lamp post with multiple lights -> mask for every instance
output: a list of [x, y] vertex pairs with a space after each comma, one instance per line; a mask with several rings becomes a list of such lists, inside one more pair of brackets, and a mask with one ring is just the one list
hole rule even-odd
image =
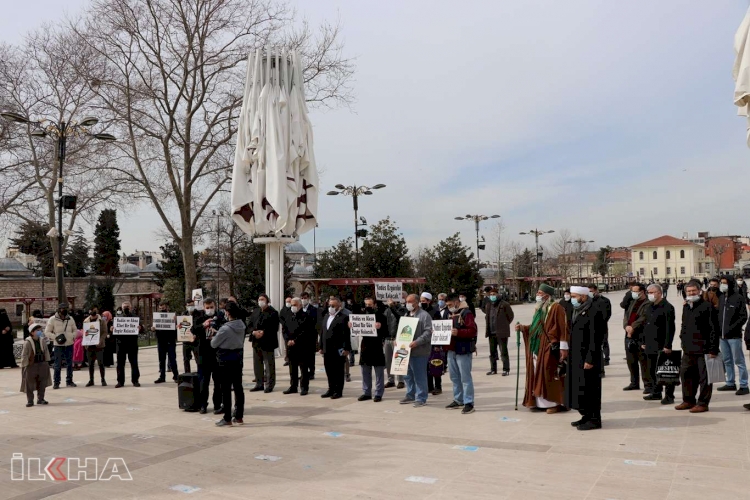
[[539, 248], [539, 236], [546, 234], [554, 233], [554, 230], [542, 230], [534, 229], [527, 232], [519, 232], [520, 235], [535, 235], [535, 241], [537, 265], [537, 277], [541, 277], [541, 254]]
[[582, 266], [584, 258], [583, 251], [584, 246], [590, 243], [594, 243], [594, 240], [585, 240], [579, 237], [579, 239], [565, 242], [571, 244], [576, 244], [578, 249], [579, 271], [579, 284], [581, 283], [582, 277]]
[[474, 221], [475, 225], [476, 237], [476, 258], [479, 262], [479, 250], [485, 248], [484, 244], [484, 239], [480, 240], [479, 232], [480, 222], [490, 219], [500, 218], [500, 215], [493, 215], [489, 216], [481, 215], [468, 215], [461, 217], [455, 217], [455, 220], [467, 220]]

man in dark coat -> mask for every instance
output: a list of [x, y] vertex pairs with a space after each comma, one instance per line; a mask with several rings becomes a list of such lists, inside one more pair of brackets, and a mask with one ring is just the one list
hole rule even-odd
[[565, 311], [568, 325], [570, 325], [572, 321], [572, 317], [574, 310], [571, 300], [570, 290], [568, 287], [565, 291], [562, 299], [557, 302], [562, 306]]
[[256, 381], [256, 385], [249, 392], [263, 391], [268, 394], [273, 391], [275, 384], [275, 361], [274, 350], [279, 347], [278, 342], [278, 332], [280, 324], [279, 314], [270, 304], [270, 300], [266, 294], [261, 294], [258, 299], [259, 308], [255, 312], [251, 320], [251, 326], [252, 334], [250, 339], [253, 349], [254, 372]]
[[639, 371], [644, 383], [644, 394], [651, 394], [653, 382], [649, 376], [645, 354], [640, 347], [643, 343], [640, 339], [645, 321], [645, 310], [648, 304], [645, 284], [634, 284], [631, 288], [631, 301], [623, 317], [623, 325], [625, 332], [626, 359], [630, 373], [630, 384], [622, 390], [640, 390]]
[[[686, 286], [686, 303], [683, 307], [682, 321], [680, 337], [683, 351], [681, 366], [682, 398], [683, 402], [675, 407], [678, 410], [688, 410], [692, 413], [707, 412], [712, 393], [712, 384], [708, 383], [705, 355], [715, 359], [719, 353], [719, 342], [720, 330], [717, 311], [710, 302], [703, 299], [699, 282], [691, 281]], [[696, 402], [696, 395], [700, 386], [700, 393]]]
[[345, 363], [348, 355], [351, 350], [351, 342], [348, 315], [343, 313], [341, 300], [337, 297], [331, 297], [329, 301], [329, 307], [328, 314], [324, 316], [320, 338], [320, 352], [323, 356], [326, 373], [328, 380], [328, 390], [320, 397], [335, 399], [342, 398], [345, 378]]
[[[720, 327], [720, 350], [723, 356], [723, 362], [725, 369], [725, 385], [716, 389], [718, 391], [734, 391], [737, 396], [750, 394], [748, 387], [748, 375], [743, 347], [742, 330], [748, 318], [746, 297], [736, 285], [734, 279], [730, 276], [722, 276], [720, 282], [720, 290], [722, 294], [719, 299], [718, 316]], [[735, 365], [739, 372], [739, 389], [735, 381]]]
[[207, 298], [204, 302], [204, 311], [195, 311], [193, 318], [193, 326], [191, 330], [194, 337], [193, 346], [199, 378], [199, 390], [194, 406], [186, 410], [190, 412], [198, 411], [202, 414], [207, 414], [207, 408], [211, 383], [213, 380], [213, 390], [211, 396], [214, 408], [214, 414], [218, 415], [224, 412], [222, 393], [222, 388], [215, 349], [211, 345], [211, 340], [220, 327], [225, 323], [226, 319], [222, 311], [217, 311], [217, 305], [213, 299]]
[[636, 284], [635, 282], [632, 282], [627, 284], [627, 290], [623, 299], [620, 304], [620, 307], [626, 311], [628, 310], [633, 300], [632, 298], [632, 294], [631, 292], [632, 286]]
[[674, 403], [674, 387], [672, 383], [665, 387], [665, 395], [662, 400], [662, 386], [656, 383], [656, 372], [659, 353], [663, 351], [667, 344], [671, 347], [675, 332], [675, 308], [664, 298], [661, 286], [657, 284], [652, 284], [647, 287], [649, 304], [646, 308], [646, 318], [641, 339], [641, 347], [644, 351], [647, 359], [647, 366], [650, 377], [654, 382], [651, 394], [644, 396], [643, 400], [660, 400], [663, 405]]
[[508, 376], [510, 372], [510, 362], [508, 350], [508, 340], [510, 336], [510, 326], [514, 318], [514, 313], [509, 303], [501, 299], [499, 295], [497, 287], [491, 287], [488, 293], [487, 300], [484, 311], [486, 323], [485, 338], [489, 338], [489, 344], [491, 368], [487, 375], [492, 375], [497, 374], [498, 348], [502, 362], [502, 376]]
[[317, 347], [317, 341], [320, 332], [319, 323], [319, 310], [310, 301], [310, 296], [307, 292], [303, 292], [300, 297], [302, 305], [302, 311], [312, 319], [315, 326], [316, 335], [312, 347], [308, 352], [309, 359], [307, 361], [306, 365], [309, 371], [309, 380], [314, 380], [315, 376], [315, 361], [318, 348]]
[[[387, 341], [384, 346], [384, 353], [386, 360], [386, 370], [388, 377], [388, 381], [385, 386], [387, 388], [395, 387], [399, 389], [405, 388], [404, 377], [401, 375], [395, 376], [391, 374], [392, 361], [394, 357], [394, 351], [399, 321], [401, 317], [406, 315], [407, 312], [403, 303], [395, 302], [391, 299], [388, 299], [385, 311], [385, 315], [387, 319], [389, 336]], [[403, 298], [405, 299], [407, 293], [403, 292]]]
[[[177, 382], [178, 378], [178, 370], [176, 360], [176, 349], [177, 333], [176, 328], [171, 330], [158, 330], [152, 325], [151, 329], [155, 334], [157, 341], [157, 350], [159, 369], [159, 378], [153, 382], [157, 384], [166, 382], [166, 368], [167, 360], [173, 375], [173, 381]], [[168, 305], [163, 301], [158, 308], [159, 312], [164, 313], [168, 312]]]
[[[375, 371], [375, 379], [374, 402], [381, 402], [384, 392], [385, 355], [383, 347], [388, 335], [387, 321], [383, 313], [378, 310], [375, 299], [368, 297], [364, 300], [365, 305], [364, 314], [375, 315], [377, 336], [361, 336], [359, 349], [360, 353], [359, 363], [361, 368], [363, 393], [357, 401], [364, 401], [373, 399], [372, 378], [372, 372]], [[351, 321], [348, 326], [352, 328]]]
[[[292, 298], [290, 307], [283, 324], [282, 332], [287, 350], [287, 357], [289, 361], [290, 383], [290, 388], [282, 392], [286, 394], [298, 393], [298, 384], [301, 388], [301, 396], [307, 395], [309, 390], [309, 370], [307, 365], [309, 358], [309, 350], [315, 348], [316, 338], [315, 318], [304, 312], [301, 299]], [[301, 384], [300, 378], [301, 371]]]
[[[116, 369], [117, 375], [117, 381], [116, 388], [123, 387], [125, 382], [125, 365], [126, 357], [129, 362], [131, 367], [131, 381], [135, 387], [140, 387], [139, 379], [140, 375], [138, 360], [138, 339], [139, 335], [118, 335], [116, 338], [117, 344], [117, 365]], [[122, 302], [122, 317], [136, 317], [139, 316], [132, 311], [130, 302]], [[141, 324], [138, 328], [139, 334], [144, 330]]]
[[[601, 294], [596, 284], [593, 283], [588, 285], [589, 291], [589, 295], [593, 302], [592, 304], [598, 311], [595, 317], [595, 327], [601, 330], [601, 334], [603, 339], [602, 350], [604, 359], [603, 366], [608, 366], [610, 362], [610, 347], [608, 341], [608, 321], [610, 320], [612, 313], [611, 303], [609, 299]], [[604, 369], [601, 373], [604, 374]]]
[[601, 349], [602, 345], [602, 332], [596, 328], [596, 313], [593, 301], [589, 296], [589, 291], [586, 287], [573, 286], [571, 290], [571, 300], [575, 309], [570, 330], [570, 336], [568, 362], [568, 372], [565, 378], [565, 406], [574, 409], [578, 409], [582, 418], [570, 424], [582, 431], [602, 428], [601, 417], [601, 368], [603, 360]]

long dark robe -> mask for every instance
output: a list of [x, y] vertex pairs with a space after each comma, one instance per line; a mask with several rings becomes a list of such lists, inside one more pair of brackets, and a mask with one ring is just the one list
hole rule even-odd
[[522, 325], [521, 329], [525, 345], [526, 359], [526, 384], [523, 402], [523, 406], [530, 408], [536, 407], [536, 397], [540, 397], [552, 402], [562, 405], [564, 400], [564, 391], [563, 380], [557, 377], [558, 360], [550, 351], [551, 343], [568, 342], [568, 327], [565, 312], [561, 305], [553, 302], [549, 306], [543, 328], [544, 333], [540, 337], [536, 368], [534, 366], [529, 340], [530, 334], [528, 325]]
[[[565, 405], [570, 408], [581, 410], [587, 414], [598, 415], [601, 409], [601, 372], [603, 359], [601, 350], [603, 333], [595, 328], [595, 312], [592, 308], [592, 302], [590, 298], [573, 314], [570, 335], [570, 345], [568, 365], [568, 373], [565, 379]], [[594, 366], [590, 369], [584, 369], [584, 362]]]
[[[0, 368], [9, 367], [17, 367], [17, 365], [13, 351], [14, 338], [14, 334], [10, 320], [6, 312], [1, 310], [0, 315]], [[1, 333], [7, 328], [11, 329], [6, 333]]]

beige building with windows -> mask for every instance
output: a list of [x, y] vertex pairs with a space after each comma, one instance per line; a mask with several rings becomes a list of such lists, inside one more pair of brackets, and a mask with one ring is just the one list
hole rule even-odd
[[705, 250], [703, 246], [681, 239], [667, 235], [635, 245], [631, 247], [631, 259], [633, 272], [638, 279], [645, 280], [664, 280], [668, 279], [672, 282], [679, 280], [687, 280], [693, 277], [701, 278], [707, 275]]

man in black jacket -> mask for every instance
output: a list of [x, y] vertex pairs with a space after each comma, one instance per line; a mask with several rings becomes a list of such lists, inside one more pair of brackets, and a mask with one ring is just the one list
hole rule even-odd
[[[588, 285], [590, 296], [593, 300], [592, 305], [596, 311], [594, 320], [596, 328], [601, 331], [602, 338], [603, 366], [608, 366], [610, 363], [610, 347], [608, 341], [608, 322], [612, 316], [611, 301], [600, 293], [596, 284], [593, 283]], [[604, 375], [604, 368], [602, 368], [602, 375]]]
[[[378, 310], [375, 299], [368, 297], [364, 300], [365, 307], [363, 314], [375, 315], [376, 336], [360, 336], [360, 357], [359, 361], [362, 377], [362, 385], [363, 393], [357, 401], [373, 400], [372, 373], [374, 369], [375, 377], [374, 402], [381, 402], [384, 392], [385, 359], [383, 346], [388, 336], [387, 322], [382, 312]], [[351, 321], [348, 325], [351, 330]]]
[[314, 380], [315, 376], [315, 360], [317, 352], [317, 340], [320, 332], [318, 316], [319, 316], [319, 310], [310, 301], [310, 296], [307, 292], [303, 292], [300, 296], [302, 305], [302, 311], [310, 317], [312, 318], [315, 328], [316, 335], [311, 349], [308, 354], [309, 357], [306, 363], [306, 365], [309, 371], [309, 380]]
[[278, 342], [278, 332], [280, 323], [279, 314], [270, 304], [270, 300], [266, 294], [261, 294], [258, 298], [259, 307], [254, 313], [250, 323], [252, 332], [251, 339], [253, 350], [254, 371], [256, 384], [249, 392], [263, 391], [268, 394], [273, 391], [275, 384], [275, 361], [274, 350], [279, 347]]
[[220, 327], [225, 323], [226, 319], [222, 311], [217, 311], [217, 305], [213, 299], [207, 298], [204, 302], [204, 309], [193, 316], [193, 322], [192, 332], [194, 336], [194, 350], [196, 354], [196, 360], [199, 377], [199, 391], [195, 406], [185, 411], [199, 411], [202, 415], [208, 412], [207, 408], [211, 383], [213, 380], [213, 389], [211, 397], [214, 407], [214, 414], [221, 414], [225, 411], [222, 402], [222, 389], [215, 350], [211, 345], [211, 340]]
[[[191, 361], [195, 356], [197, 364], [197, 344], [193, 342], [183, 342], [182, 345], [184, 373], [191, 373]], [[189, 297], [186, 301], [186, 309], [182, 315], [185, 316], [191, 316], [193, 319], [193, 325], [195, 325], [196, 317], [202, 316], [202, 311], [196, 311], [193, 299]]]
[[647, 287], [649, 305], [645, 306], [646, 320], [644, 324], [641, 347], [644, 351], [647, 359], [647, 366], [650, 377], [654, 382], [651, 394], [644, 396], [643, 400], [660, 400], [664, 405], [673, 403], [675, 386], [671, 384], [666, 386], [664, 399], [662, 399], [662, 386], [656, 383], [656, 371], [659, 352], [663, 351], [667, 343], [671, 347], [675, 332], [675, 308], [664, 298], [661, 286], [657, 284], [652, 284]]
[[[153, 382], [157, 384], [166, 382], [166, 362], [168, 358], [169, 367], [172, 372], [174, 381], [177, 382], [178, 378], [178, 371], [176, 363], [176, 343], [177, 337], [176, 324], [174, 329], [160, 330], [152, 326], [152, 330], [155, 334], [157, 342], [157, 349], [159, 368], [159, 378]], [[158, 307], [159, 313], [168, 313], [168, 308], [167, 304], [162, 302]]]
[[[139, 335], [120, 335], [116, 336], [117, 348], [117, 381], [116, 388], [123, 387], [125, 382], [125, 365], [126, 357], [129, 362], [131, 367], [131, 381], [135, 387], [140, 387], [139, 379], [140, 375], [138, 363], [138, 341]], [[138, 317], [132, 310], [130, 302], [122, 302], [123, 317]], [[141, 324], [138, 328], [139, 334], [144, 330]]]
[[348, 355], [351, 350], [351, 342], [348, 315], [343, 313], [341, 300], [337, 297], [330, 297], [329, 302], [329, 313], [323, 317], [320, 338], [320, 352], [323, 356], [326, 373], [328, 380], [328, 390], [320, 397], [325, 398], [337, 399], [342, 397], [345, 379], [345, 363]]
[[403, 375], [395, 376], [391, 374], [391, 367], [394, 354], [394, 348], [398, 325], [400, 318], [406, 315], [407, 312], [404, 305], [405, 301], [406, 291], [403, 294], [404, 301], [400, 303], [388, 298], [385, 314], [388, 325], [388, 339], [384, 345], [384, 353], [386, 360], [386, 370], [388, 377], [388, 381], [385, 386], [387, 388], [395, 387], [399, 389], [405, 388], [404, 379]]
[[[705, 355], [715, 359], [719, 352], [719, 327], [716, 309], [702, 297], [700, 284], [696, 281], [690, 281], [686, 286], [686, 303], [683, 307], [682, 323], [680, 336], [683, 352], [681, 371], [682, 392], [683, 402], [675, 407], [678, 410], [688, 410], [692, 413], [707, 412], [712, 393], [712, 384], [708, 384]], [[696, 402], [696, 395], [700, 386], [700, 393]], [[665, 352], [669, 351], [665, 346]]]
[[645, 284], [634, 284], [631, 288], [631, 301], [623, 316], [623, 325], [626, 335], [625, 339], [626, 355], [627, 362], [631, 377], [630, 385], [626, 386], [623, 390], [639, 390], [639, 370], [644, 383], [644, 394], [651, 393], [653, 382], [649, 376], [645, 354], [640, 347], [643, 343], [640, 339], [645, 321], [645, 312], [648, 302], [645, 291]]
[[[298, 393], [298, 385], [301, 386], [301, 396], [307, 395], [309, 390], [309, 370], [307, 365], [309, 358], [309, 351], [315, 348], [316, 337], [315, 318], [303, 311], [302, 301], [298, 298], [293, 298], [288, 312], [282, 326], [282, 334], [286, 344], [290, 375], [290, 387], [282, 393], [287, 394]], [[301, 370], [301, 385], [298, 378]]]
[[[721, 294], [719, 298], [718, 317], [720, 328], [720, 350], [723, 356], [723, 361], [725, 369], [725, 385], [717, 388], [717, 391], [736, 391], [736, 395], [740, 396], [750, 394], [748, 387], [748, 375], [743, 348], [742, 335], [742, 329], [748, 318], [745, 295], [741, 293], [731, 276], [722, 276], [720, 282], [720, 288]], [[739, 372], [739, 389], [735, 383], [735, 364]]]

